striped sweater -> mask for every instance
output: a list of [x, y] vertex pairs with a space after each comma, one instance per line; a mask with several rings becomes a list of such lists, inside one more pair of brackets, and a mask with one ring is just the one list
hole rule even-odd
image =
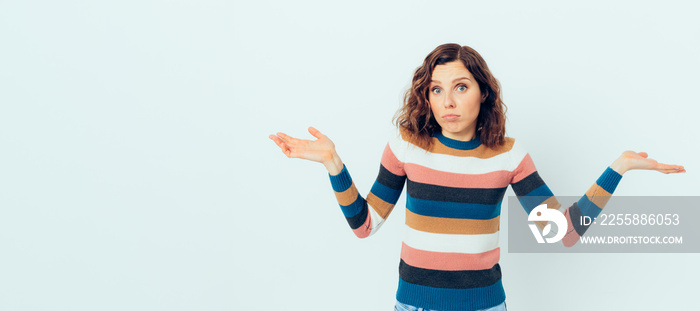
[[[489, 149], [476, 138], [470, 141], [453, 140], [438, 133], [433, 135], [431, 149], [425, 150], [399, 137], [392, 138], [385, 147], [378, 175], [366, 199], [359, 194], [346, 167], [337, 175], [328, 175], [343, 213], [357, 237], [364, 238], [376, 232], [390, 214], [406, 184], [407, 189], [405, 231], [401, 251], [397, 300], [403, 303], [428, 309], [443, 310], [475, 310], [489, 308], [505, 301], [505, 294], [501, 281], [499, 236], [501, 204], [508, 185], [512, 187], [527, 213], [541, 203], [557, 210], [561, 206], [539, 175], [529, 154], [513, 139], [507, 137], [505, 145]], [[569, 229], [562, 241], [567, 247], [575, 244], [587, 228], [572, 220], [584, 215], [594, 218], [599, 214], [621, 179], [621, 175], [608, 167], [583, 197], [564, 211]]]

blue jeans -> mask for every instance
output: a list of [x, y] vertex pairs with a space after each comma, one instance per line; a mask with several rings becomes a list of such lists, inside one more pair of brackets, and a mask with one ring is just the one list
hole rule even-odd
[[[438, 310], [432, 310], [421, 308], [416, 307], [409, 305], [407, 305], [397, 301], [394, 311], [436, 311]], [[480, 310], [483, 311], [507, 311], [505, 302], [502, 303], [496, 306], [486, 309]]]

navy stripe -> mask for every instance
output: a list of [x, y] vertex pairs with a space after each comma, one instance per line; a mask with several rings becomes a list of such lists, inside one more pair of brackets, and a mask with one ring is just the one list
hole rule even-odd
[[366, 202], [367, 201], [362, 200], [365, 202], [364, 206], [358, 214], [352, 217], [346, 217], [346, 219], [351, 229], [356, 229], [362, 226], [365, 222], [368, 215], [368, 208]]
[[482, 270], [463, 270], [451, 271], [428, 269], [421, 268], [412, 266], [406, 263], [402, 260], [400, 261], [399, 272], [400, 277], [407, 282], [420, 285], [439, 288], [465, 289], [485, 287], [492, 285], [501, 279], [501, 271], [498, 263], [491, 268]]
[[403, 188], [406, 177], [405, 175], [402, 176], [396, 175], [387, 170], [383, 165], [380, 165], [380, 169], [376, 181], [377, 181], [390, 188], [401, 191]]
[[454, 218], [487, 219], [491, 219], [499, 215], [501, 211], [501, 200], [496, 204], [489, 205], [479, 204], [464, 203], [442, 202], [417, 199], [412, 197], [407, 193], [406, 205], [407, 209], [414, 213], [421, 215], [428, 216], [448, 218]]
[[537, 171], [536, 171], [519, 181], [515, 183], [511, 184], [512, 187], [515, 193], [520, 196], [525, 195], [537, 188], [545, 184], [539, 175]]
[[589, 199], [587, 195], [585, 195], [577, 202], [580, 210], [583, 215], [588, 216], [592, 218], [595, 218], [601, 213], [602, 209], [597, 206], [591, 201]]
[[407, 193], [413, 197], [418, 199], [445, 202], [467, 203], [478, 204], [485, 204], [489, 205], [496, 204], [503, 199], [507, 187], [499, 188], [461, 188], [440, 186], [415, 182], [407, 179]]
[[583, 216], [577, 204], [578, 203], [573, 203], [573, 205], [572, 206], [568, 208], [569, 212], [569, 216], [575, 231], [576, 231], [579, 236], [583, 236], [583, 235], [589, 227], [591, 225], [581, 225], [582, 217]]
[[543, 184], [543, 185], [537, 188], [526, 194], [526, 196], [536, 196], [549, 197], [553, 196], [553, 194], [549, 187], [545, 184]]
[[546, 200], [553, 196], [553, 194], [546, 184], [545, 184], [531, 191], [526, 195], [517, 197], [525, 211], [529, 214], [535, 207], [539, 205]]

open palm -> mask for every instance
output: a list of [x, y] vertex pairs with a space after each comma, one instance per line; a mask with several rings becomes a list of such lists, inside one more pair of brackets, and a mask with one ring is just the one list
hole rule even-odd
[[622, 160], [623, 160], [626, 170], [633, 170], [637, 169], [642, 170], [655, 170], [666, 174], [673, 173], [681, 173], [685, 172], [684, 166], [667, 164], [660, 163], [654, 159], [648, 158], [648, 154], [645, 152], [624, 151], [620, 158]]
[[329, 138], [313, 127], [309, 127], [308, 130], [310, 134], [317, 138], [317, 140], [308, 140], [295, 138], [282, 133], [277, 133], [277, 135], [270, 135], [269, 138], [275, 142], [286, 156], [290, 158], [299, 158], [322, 163], [332, 160], [335, 149], [335, 145]]

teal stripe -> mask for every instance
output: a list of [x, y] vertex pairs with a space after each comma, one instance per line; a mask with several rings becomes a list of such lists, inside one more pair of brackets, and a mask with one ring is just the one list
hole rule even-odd
[[441, 133], [437, 132], [432, 135], [435, 137], [443, 144], [448, 147], [455, 149], [464, 150], [472, 150], [480, 146], [481, 144], [480, 140], [479, 140], [478, 136], [474, 137], [471, 141], [462, 141], [446, 137]]
[[355, 216], [360, 213], [365, 206], [365, 199], [360, 196], [359, 193], [355, 201], [351, 204], [347, 206], [344, 206], [339, 204], [344, 215], [344, 216], [349, 218]]
[[374, 195], [386, 202], [392, 204], [396, 204], [401, 193], [402, 189], [397, 190], [388, 187], [376, 180], [371, 190]]
[[329, 175], [330, 180], [334, 191], [338, 192], [342, 192], [348, 189], [352, 184], [352, 179], [345, 165], [344, 166], [340, 173], [336, 175]]
[[491, 219], [500, 215], [502, 200], [497, 203], [492, 205], [486, 204], [463, 203], [453, 202], [437, 201], [418, 199], [412, 197], [407, 193], [406, 206], [408, 210], [419, 215], [448, 218], [469, 219]]
[[602, 188], [608, 192], [612, 194], [614, 192], [622, 177], [621, 175], [609, 167], [608, 166], [601, 176], [597, 179], [596, 183]]
[[428, 309], [439, 310], [477, 310], [486, 309], [500, 304], [504, 302], [506, 297], [501, 280], [489, 286], [479, 288], [463, 289], [439, 288], [419, 285], [407, 282], [400, 278], [396, 299], [403, 303]]
[[584, 195], [577, 203], [578, 206], [582, 214], [582, 215], [592, 217], [590, 218], [594, 218], [596, 217], [601, 213], [602, 209], [597, 206], [591, 201], [590, 200], [587, 195]]
[[553, 194], [549, 187], [545, 183], [537, 188], [531, 191], [527, 194], [523, 196], [517, 197], [522, 206], [528, 214], [537, 206], [546, 200], [553, 196]]

